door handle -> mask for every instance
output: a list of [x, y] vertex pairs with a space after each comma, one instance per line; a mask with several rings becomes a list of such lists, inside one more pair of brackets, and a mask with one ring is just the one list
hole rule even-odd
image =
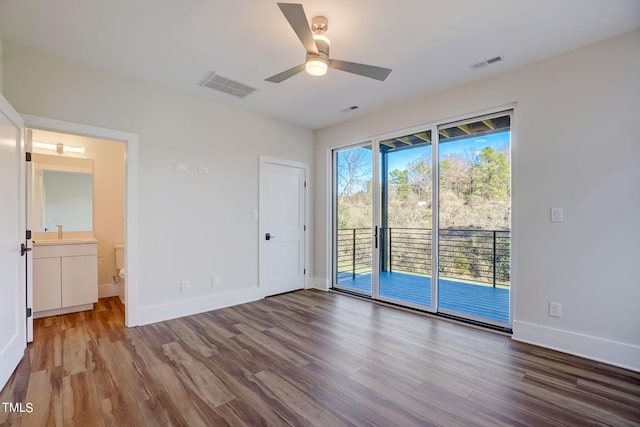
[[266, 233], [265, 236], [265, 240], [268, 240], [266, 241], [273, 239], [275, 239], [276, 236], [271, 235], [270, 233]]
[[375, 226], [374, 239], [375, 245], [375, 249], [379, 248], [378, 247], [378, 226]]
[[32, 251], [32, 248], [28, 248], [25, 244], [26, 243], [21, 243], [21, 256], [24, 256], [27, 252]]

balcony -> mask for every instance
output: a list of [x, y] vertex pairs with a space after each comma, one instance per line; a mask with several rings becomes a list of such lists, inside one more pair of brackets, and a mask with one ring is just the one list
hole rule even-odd
[[[440, 229], [439, 256], [438, 311], [464, 314], [498, 323], [509, 323], [510, 257], [510, 230], [476, 230]], [[387, 228], [379, 230], [380, 254], [379, 295], [384, 299], [413, 306], [431, 307], [431, 261], [431, 230], [422, 228]], [[337, 282], [339, 286], [371, 294], [372, 255], [372, 230], [368, 228], [338, 229], [337, 248], [338, 271]]]

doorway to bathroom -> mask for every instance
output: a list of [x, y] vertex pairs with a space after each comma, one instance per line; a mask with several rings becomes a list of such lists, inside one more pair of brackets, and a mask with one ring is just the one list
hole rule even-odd
[[[95, 286], [94, 315], [103, 317], [108, 309], [111, 320], [134, 327], [137, 323], [137, 291], [135, 281], [126, 280], [135, 275], [136, 267], [124, 270], [124, 261], [129, 266], [131, 243], [134, 250], [137, 241], [135, 231], [131, 224], [135, 223], [137, 212], [136, 178], [137, 174], [137, 138], [135, 134], [25, 115], [26, 135], [25, 141], [31, 152], [31, 162], [27, 162], [27, 174], [32, 183], [27, 187], [32, 191], [28, 194], [27, 219], [31, 225], [32, 237], [29, 244], [38, 239], [51, 240], [58, 237], [56, 225], [62, 225], [63, 240], [93, 240], [95, 244], [95, 281], [90, 286]], [[38, 313], [37, 283], [27, 281], [27, 307], [33, 309], [34, 315], [28, 325], [29, 342], [33, 339], [33, 318], [43, 317], [51, 312]], [[78, 172], [74, 162], [84, 162], [83, 172], [90, 175], [90, 195], [84, 194], [76, 188], [82, 179], [77, 175], [64, 175], [65, 170]], [[31, 278], [37, 278], [36, 263], [30, 251]], [[63, 163], [62, 171], [56, 170], [55, 165]], [[66, 312], [64, 307], [60, 307], [60, 312], [52, 314], [62, 314]], [[80, 317], [91, 317], [86, 310]], [[83, 244], [76, 248], [91, 246]], [[84, 218], [76, 217], [82, 213]]]

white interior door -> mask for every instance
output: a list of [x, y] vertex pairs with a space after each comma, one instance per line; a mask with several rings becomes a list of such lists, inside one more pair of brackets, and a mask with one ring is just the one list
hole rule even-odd
[[23, 356], [26, 345], [26, 266], [25, 257], [21, 255], [21, 245], [25, 240], [24, 216], [25, 204], [24, 172], [21, 143], [22, 135], [22, 119], [4, 98], [0, 95], [0, 203], [2, 207], [0, 211], [0, 296], [0, 367], [0, 390], [4, 386]]
[[260, 202], [260, 266], [261, 284], [267, 296], [301, 289], [305, 287], [305, 228], [305, 205], [306, 167], [302, 165], [279, 163], [275, 160], [266, 160], [261, 161]]

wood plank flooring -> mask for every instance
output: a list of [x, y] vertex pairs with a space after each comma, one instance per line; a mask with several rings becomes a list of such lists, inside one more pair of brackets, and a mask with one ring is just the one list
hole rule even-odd
[[145, 326], [128, 329], [123, 326], [123, 308], [117, 298], [102, 299], [94, 311], [40, 319], [35, 322], [34, 342], [0, 396], [0, 402], [32, 403], [33, 413], [16, 413], [0, 409], [0, 426], [310, 426], [356, 426], [585, 425], [640, 425], [640, 374], [513, 341], [509, 337], [487, 332], [337, 294], [308, 290], [273, 297], [252, 303]]

